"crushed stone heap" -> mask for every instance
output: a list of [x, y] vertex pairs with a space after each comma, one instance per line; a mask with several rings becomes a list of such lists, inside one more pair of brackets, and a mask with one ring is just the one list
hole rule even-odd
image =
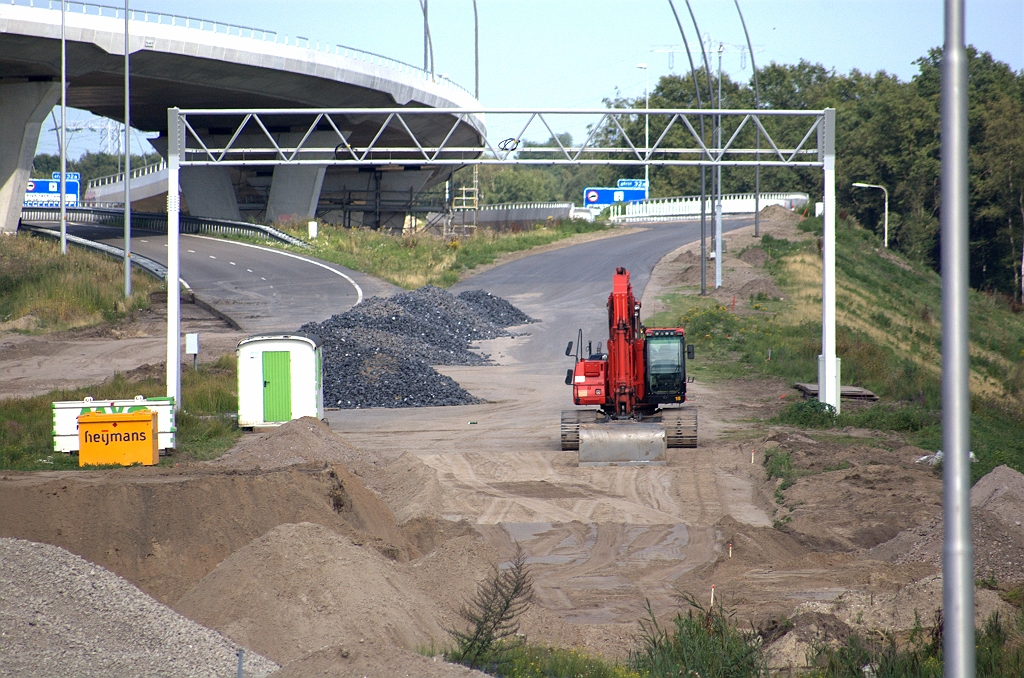
[[[212, 677], [234, 675], [237, 664], [236, 651], [238, 646], [217, 632], [193, 622], [150, 597], [128, 581], [61, 548], [19, 539], [0, 538], [0, 625], [4, 632], [0, 642], [0, 676], [83, 676], [110, 677], [135, 676], [172, 677], [183, 676]], [[265, 676], [277, 669], [277, 665], [256, 653], [245, 652], [246, 676]]]
[[468, 350], [473, 342], [510, 335], [508, 327], [532, 322], [531, 318], [507, 301], [481, 290], [463, 292], [457, 297], [437, 287], [427, 286], [388, 298], [372, 297], [343, 313], [335, 315], [320, 323], [308, 323], [299, 330], [319, 335], [323, 342], [324, 400], [326, 406], [345, 409], [369, 407], [413, 407], [473, 404], [483, 402], [462, 389], [454, 380], [437, 372], [431, 365], [479, 365], [488, 363], [487, 357]]

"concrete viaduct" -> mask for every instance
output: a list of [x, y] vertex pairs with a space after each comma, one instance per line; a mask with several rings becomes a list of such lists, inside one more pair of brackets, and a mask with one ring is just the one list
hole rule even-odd
[[[431, 107], [478, 107], [472, 95], [448, 79], [434, 77], [413, 66], [373, 54], [251, 28], [132, 9], [130, 23], [132, 126], [161, 135], [150, 142], [163, 154], [167, 145], [167, 108]], [[254, 168], [192, 167], [183, 169], [180, 180], [183, 202], [193, 215], [237, 220], [249, 217], [271, 221], [320, 217], [328, 221], [373, 226], [393, 225], [424, 202], [425, 191], [450, 177], [451, 168], [410, 168], [387, 171], [371, 168], [306, 166]], [[42, 124], [60, 98], [60, 1], [15, 0], [0, 6], [0, 227], [5, 232], [15, 231]], [[72, 2], [66, 15], [68, 105], [123, 122], [124, 8]], [[367, 143], [378, 128], [365, 120], [348, 119], [341, 132], [352, 142]], [[267, 130], [280, 145], [295, 144], [308, 127], [298, 121]], [[473, 119], [459, 125], [452, 139], [475, 145], [484, 131], [483, 120]], [[404, 130], [389, 128], [379, 142], [390, 147], [413, 145]], [[413, 131], [441, 141], [455, 121]], [[268, 140], [262, 134], [238, 143], [266, 146]]]

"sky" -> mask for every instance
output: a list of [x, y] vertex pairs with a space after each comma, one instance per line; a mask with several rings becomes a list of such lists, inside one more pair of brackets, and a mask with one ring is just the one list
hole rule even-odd
[[[607, 97], [643, 97], [646, 72], [636, 64], [647, 63], [651, 89], [661, 75], [688, 73], [688, 61], [667, 0], [478, 0], [480, 40], [480, 102], [490, 108], [600, 108]], [[943, 2], [939, 0], [740, 0], [758, 64], [798, 62], [801, 58], [845, 73], [853, 69], [871, 73], [884, 70], [907, 81], [918, 71], [913, 62], [943, 42]], [[131, 7], [239, 24], [375, 52], [419, 66], [423, 66], [423, 19], [418, 0], [205, 0], [132, 0]], [[1019, 71], [1024, 70], [1024, 0], [967, 0], [966, 41]], [[472, 92], [474, 88], [472, 0], [428, 0], [436, 69]], [[751, 74], [750, 56], [740, 53], [745, 40], [733, 0], [690, 0], [703, 37], [715, 45], [725, 43], [722, 67], [734, 79], [749, 81]], [[99, 133], [81, 132], [68, 142], [72, 157], [102, 147]], [[674, 0], [692, 48], [698, 49], [684, 0]], [[43, 131], [38, 152], [56, 152], [55, 134]], [[87, 112], [69, 113], [69, 121], [93, 119]], [[583, 131], [568, 129], [576, 138]]]

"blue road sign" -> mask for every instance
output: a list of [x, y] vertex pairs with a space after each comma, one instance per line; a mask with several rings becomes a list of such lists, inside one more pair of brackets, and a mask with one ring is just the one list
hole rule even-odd
[[583, 192], [583, 206], [603, 206], [618, 203], [643, 201], [646, 197], [646, 189], [607, 187], [586, 187]]
[[642, 189], [646, 190], [648, 187], [648, 182], [644, 179], [629, 179], [621, 178], [617, 180], [617, 188], [629, 188]]
[[[54, 178], [50, 180], [42, 179], [30, 179], [27, 184], [25, 197], [23, 207], [60, 207], [60, 188], [59, 173], [55, 173]], [[78, 178], [72, 179], [72, 174], [78, 177], [78, 173], [68, 173], [65, 182], [65, 205], [74, 207], [79, 205], [80, 191], [80, 182]]]
[[[73, 181], [80, 182], [81, 178], [80, 173], [76, 172], [66, 172], [65, 177], [67, 182]], [[59, 181], [60, 177], [60, 172], [52, 172], [51, 178], [54, 180]]]

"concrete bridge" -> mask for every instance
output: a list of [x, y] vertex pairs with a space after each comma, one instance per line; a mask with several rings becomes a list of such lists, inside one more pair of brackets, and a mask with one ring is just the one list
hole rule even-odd
[[[166, 152], [167, 108], [440, 107], [478, 106], [471, 94], [445, 78], [435, 77], [413, 66], [375, 54], [254, 28], [132, 9], [129, 19], [133, 127], [162, 134], [151, 142], [161, 154]], [[331, 221], [377, 226], [400, 220], [432, 188], [450, 176], [451, 168], [407, 168], [383, 172], [378, 169], [305, 166], [262, 168], [186, 167], [180, 180], [184, 203], [193, 215], [237, 220], [248, 217], [270, 220], [305, 219], [316, 215]], [[0, 230], [14, 232], [42, 123], [60, 98], [60, 1], [52, 0], [5, 0], [0, 6], [0, 183]], [[66, 15], [68, 105], [116, 120], [123, 120], [124, 8], [72, 2]], [[351, 142], [367, 143], [378, 127], [353, 117], [340, 130]], [[452, 139], [475, 145], [484, 129], [483, 120], [475, 118], [459, 124]], [[294, 144], [307, 128], [285, 124], [267, 131], [281, 144]], [[403, 129], [388, 129], [380, 142], [388, 146], [414, 145]], [[455, 119], [413, 132], [442, 140]], [[236, 144], [267, 144], [263, 130], [255, 130], [251, 140], [244, 133]], [[317, 130], [314, 134], [338, 137], [332, 130]]]

